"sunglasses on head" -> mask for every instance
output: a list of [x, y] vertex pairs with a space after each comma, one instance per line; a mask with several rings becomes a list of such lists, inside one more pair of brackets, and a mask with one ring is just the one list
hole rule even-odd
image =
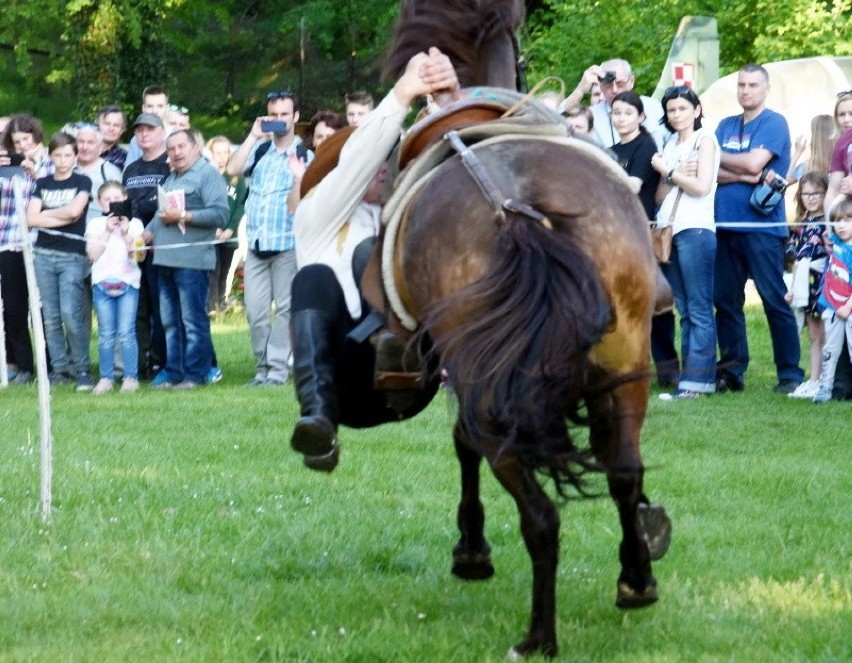
[[173, 104], [169, 104], [169, 108], [171, 111], [179, 113], [183, 115], [189, 115], [189, 109], [186, 107]]
[[288, 90], [283, 90], [281, 91], [277, 91], [269, 92], [266, 97], [268, 101], [272, 101], [282, 99], [293, 99], [293, 93]]
[[667, 88], [664, 92], [664, 96], [670, 96], [688, 93], [693, 90], [689, 86], [683, 85], [678, 86], [672, 86]]

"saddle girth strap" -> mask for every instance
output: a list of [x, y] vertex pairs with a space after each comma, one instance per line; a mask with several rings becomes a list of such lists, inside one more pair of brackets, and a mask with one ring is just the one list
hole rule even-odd
[[503, 207], [503, 197], [499, 189], [482, 163], [473, 152], [460, 138], [454, 129], [446, 134], [446, 138], [452, 146], [460, 155], [463, 165], [479, 188], [485, 198], [491, 205], [498, 225], [502, 225], [506, 219]]
[[510, 198], [504, 199], [503, 195], [483, 164], [476, 156], [473, 150], [462, 141], [456, 131], [451, 131], [446, 134], [446, 138], [461, 157], [464, 166], [475, 182], [485, 198], [491, 205], [498, 225], [503, 225], [506, 220], [505, 211], [523, 215], [536, 221], [549, 230], [553, 229], [552, 223], [545, 215], [520, 200]]

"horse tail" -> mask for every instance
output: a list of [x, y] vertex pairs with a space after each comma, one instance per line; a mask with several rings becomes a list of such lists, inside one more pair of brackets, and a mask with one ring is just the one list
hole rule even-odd
[[565, 417], [577, 421], [587, 370], [587, 354], [612, 323], [612, 307], [593, 261], [581, 248], [582, 239], [569, 221], [558, 224], [566, 230], [553, 231], [524, 217], [511, 215], [497, 238], [495, 252], [484, 276], [439, 303], [425, 318], [423, 328], [442, 331], [433, 342], [459, 398], [459, 419], [473, 445], [498, 443], [501, 453], [518, 457], [524, 465], [551, 475], [561, 494], [567, 483], [581, 490], [581, 472], [595, 466], [588, 451], [579, 452], [569, 438]]

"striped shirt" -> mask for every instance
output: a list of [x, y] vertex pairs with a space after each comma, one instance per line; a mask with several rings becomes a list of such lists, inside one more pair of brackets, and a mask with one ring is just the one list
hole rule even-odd
[[[14, 197], [13, 178], [4, 174], [0, 179], [0, 251], [8, 250], [21, 251], [19, 224], [23, 223], [26, 229], [26, 219], [18, 219]], [[15, 177], [21, 186], [24, 208], [20, 213], [25, 217], [26, 213], [26, 207], [35, 189], [35, 179], [31, 178], [23, 169], [17, 169], [21, 175]], [[37, 179], [53, 173], [53, 163], [48, 159], [45, 150], [45, 157], [38, 165], [36, 171]]]

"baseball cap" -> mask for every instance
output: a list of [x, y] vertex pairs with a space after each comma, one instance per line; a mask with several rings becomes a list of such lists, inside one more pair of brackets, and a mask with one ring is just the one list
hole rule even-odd
[[143, 113], [138, 116], [133, 124], [134, 128], [140, 125], [144, 125], [154, 127], [165, 127], [160, 117], [152, 113]]

